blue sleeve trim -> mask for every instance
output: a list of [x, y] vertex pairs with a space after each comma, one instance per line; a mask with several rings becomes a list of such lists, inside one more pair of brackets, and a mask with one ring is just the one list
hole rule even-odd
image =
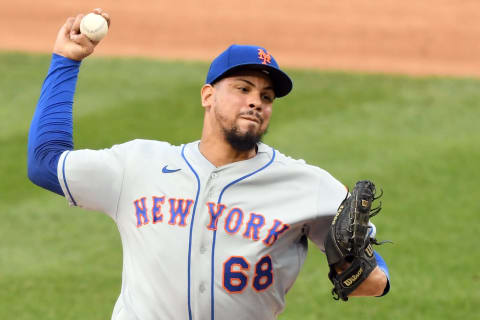
[[57, 171], [57, 167], [60, 156], [64, 151], [73, 149], [73, 127], [72, 112], [73, 100], [79, 69], [81, 62], [69, 59], [53, 53], [47, 76], [43, 84], [35, 112], [31, 123], [28, 140], [28, 177], [34, 183], [46, 189], [63, 196], [64, 194], [58, 179]]
[[62, 168], [62, 172], [63, 180], [69, 196], [75, 206], [77, 206], [77, 204], [71, 193], [69, 188], [68, 185], [65, 174], [65, 163], [68, 156], [70, 152], [71, 151], [68, 151], [65, 156], [63, 160]]
[[384, 272], [387, 278], [387, 284], [382, 295], [380, 295], [380, 297], [385, 295], [389, 292], [390, 288], [390, 277], [388, 268], [386, 263], [382, 257], [375, 251], [374, 250], [374, 254], [377, 262], [378, 267]]

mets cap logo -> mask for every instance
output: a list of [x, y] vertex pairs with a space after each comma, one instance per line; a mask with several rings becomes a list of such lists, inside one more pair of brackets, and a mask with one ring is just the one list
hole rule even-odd
[[264, 60], [262, 62], [262, 64], [270, 64], [271, 62], [271, 55], [267, 52], [262, 49], [259, 48], [258, 51], [258, 57], [260, 60]]

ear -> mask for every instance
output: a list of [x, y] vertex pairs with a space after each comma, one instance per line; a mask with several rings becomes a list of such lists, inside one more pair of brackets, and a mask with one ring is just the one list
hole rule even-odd
[[201, 98], [202, 106], [205, 108], [209, 108], [211, 105], [213, 101], [213, 97], [215, 88], [211, 85], [209, 84], [205, 84], [201, 89]]

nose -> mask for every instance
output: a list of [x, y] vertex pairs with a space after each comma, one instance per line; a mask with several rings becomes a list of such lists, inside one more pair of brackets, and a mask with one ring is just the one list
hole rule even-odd
[[262, 109], [262, 102], [260, 94], [252, 92], [249, 98], [249, 107], [258, 111], [261, 111]]

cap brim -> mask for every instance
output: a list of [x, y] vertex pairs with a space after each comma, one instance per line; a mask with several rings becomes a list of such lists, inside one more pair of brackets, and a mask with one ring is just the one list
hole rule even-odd
[[240, 70], [247, 69], [255, 70], [259, 70], [265, 72], [270, 78], [272, 80], [275, 94], [276, 97], [281, 97], [285, 96], [292, 90], [293, 86], [293, 82], [287, 74], [280, 70], [274, 67], [268, 65], [258, 64], [241, 64], [233, 67], [218, 76], [210, 82], [212, 83], [216, 82]]

